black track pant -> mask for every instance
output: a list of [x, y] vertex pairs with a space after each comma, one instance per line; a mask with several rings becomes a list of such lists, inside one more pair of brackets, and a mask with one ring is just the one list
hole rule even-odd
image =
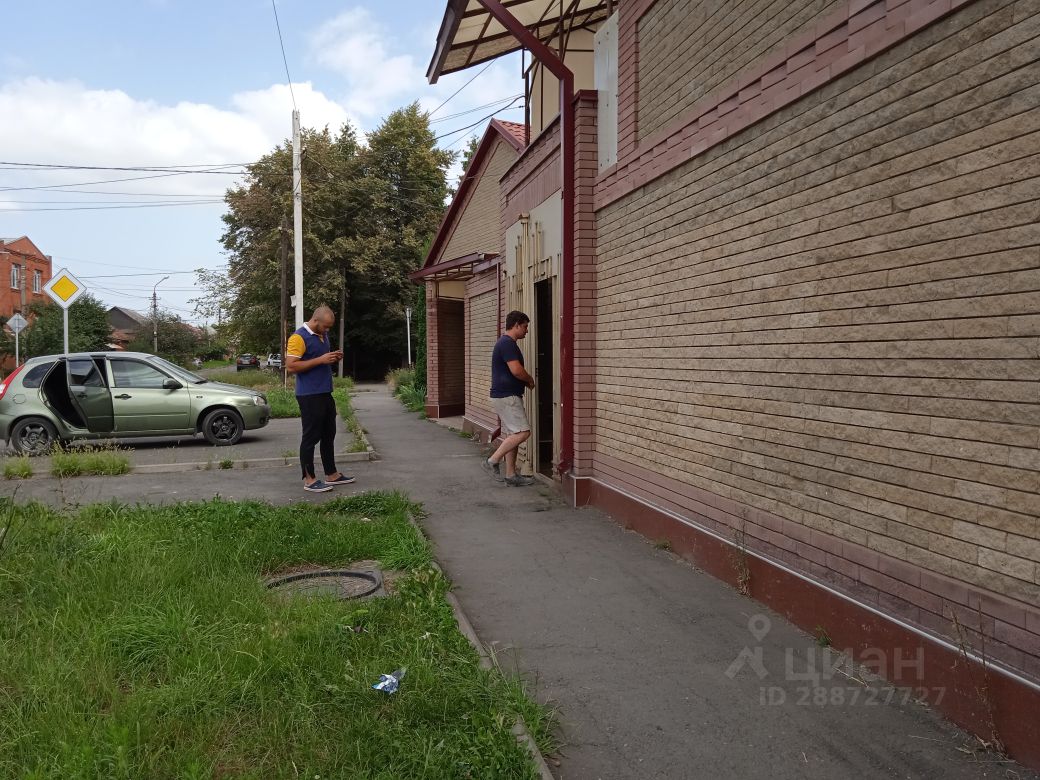
[[320, 454], [326, 476], [337, 473], [334, 456], [334, 441], [336, 433], [336, 408], [331, 393], [298, 396], [297, 400], [301, 411], [302, 437], [300, 448], [300, 459], [302, 474], [305, 479], [315, 477], [314, 460], [314, 446], [319, 443]]

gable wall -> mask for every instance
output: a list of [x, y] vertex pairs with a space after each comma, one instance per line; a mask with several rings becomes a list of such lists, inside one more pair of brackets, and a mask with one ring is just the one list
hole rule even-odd
[[496, 252], [499, 241], [498, 235], [500, 198], [499, 191], [499, 180], [504, 172], [517, 158], [517, 152], [504, 140], [497, 138], [493, 149], [489, 154], [480, 170], [470, 174], [479, 177], [458, 217], [450, 238], [437, 261], [448, 261], [471, 254], [482, 252], [490, 254]]

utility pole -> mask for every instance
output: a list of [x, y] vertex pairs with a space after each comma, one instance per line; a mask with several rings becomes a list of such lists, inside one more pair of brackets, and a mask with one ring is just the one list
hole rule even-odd
[[158, 355], [157, 327], [158, 319], [157, 294], [157, 286], [171, 277], [167, 276], [158, 281], [153, 287], [152, 305], [153, 311], [153, 353]]
[[292, 171], [293, 175], [294, 247], [294, 266], [295, 312], [296, 328], [302, 327], [304, 322], [303, 255], [302, 194], [301, 145], [300, 120], [298, 109], [292, 112], [293, 134], [293, 152]]
[[19, 268], [20, 276], [20, 281], [19, 285], [20, 291], [20, 297], [21, 311], [26, 312], [26, 289], [27, 263], [28, 257], [26, 256]]
[[289, 232], [286, 218], [283, 216], [280, 228], [280, 306], [279, 329], [280, 344], [279, 348], [282, 353], [282, 363], [280, 371], [284, 386], [286, 377], [285, 363], [287, 358], [284, 352], [287, 342], [286, 326], [287, 312], [287, 273]]

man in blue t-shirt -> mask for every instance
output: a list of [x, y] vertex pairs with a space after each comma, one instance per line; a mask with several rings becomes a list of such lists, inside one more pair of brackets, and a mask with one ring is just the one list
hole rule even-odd
[[[524, 388], [535, 388], [534, 378], [525, 370], [523, 355], [517, 343], [527, 335], [530, 318], [521, 311], [512, 311], [506, 316], [505, 333], [497, 340], [492, 354], [491, 403], [499, 417], [504, 438], [498, 449], [488, 458], [482, 461], [482, 465], [494, 478], [511, 486], [523, 486], [533, 484], [533, 478], [515, 473], [518, 448], [532, 435], [523, 402]], [[505, 465], [504, 476], [500, 465], [504, 459]]]
[[[336, 470], [334, 448], [337, 420], [337, 413], [333, 396], [332, 365], [342, 359], [342, 350], [331, 351], [328, 333], [335, 321], [335, 315], [329, 306], [320, 306], [314, 310], [311, 318], [289, 338], [285, 352], [286, 372], [295, 375], [295, 393], [301, 411], [302, 432], [300, 459], [304, 488], [307, 492], [327, 492], [335, 486], [353, 483], [355, 478]], [[325, 474], [325, 480], [316, 478], [314, 464], [314, 447], [318, 443]]]

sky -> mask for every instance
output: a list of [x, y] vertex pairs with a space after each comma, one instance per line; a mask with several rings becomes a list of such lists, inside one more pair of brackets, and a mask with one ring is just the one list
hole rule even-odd
[[[241, 179], [227, 172], [178, 174], [109, 170], [142, 167], [215, 168], [254, 161], [291, 136], [293, 94], [304, 127], [337, 129], [346, 121], [363, 133], [375, 129], [387, 114], [416, 100], [429, 112], [437, 135], [459, 131], [510, 103], [521, 107], [523, 86], [518, 55], [499, 59], [481, 74], [482, 65], [428, 84], [425, 76], [447, 0], [277, 0], [277, 13], [292, 88], [291, 94], [271, 0], [48, 0], [29, 3], [4, 3], [5, 44], [0, 49], [0, 238], [27, 236], [53, 260], [53, 270], [67, 269], [104, 303], [147, 312], [155, 289], [161, 307], [201, 326], [190, 299], [199, 297], [193, 268], [225, 268], [227, 260], [220, 242], [223, 193]], [[443, 148], [464, 149], [467, 138], [484, 130], [487, 122], [439, 140]], [[498, 111], [499, 118], [522, 122], [522, 107]], [[73, 171], [39, 166], [96, 166]], [[476, 75], [472, 82], [443, 106], [444, 101]]]

